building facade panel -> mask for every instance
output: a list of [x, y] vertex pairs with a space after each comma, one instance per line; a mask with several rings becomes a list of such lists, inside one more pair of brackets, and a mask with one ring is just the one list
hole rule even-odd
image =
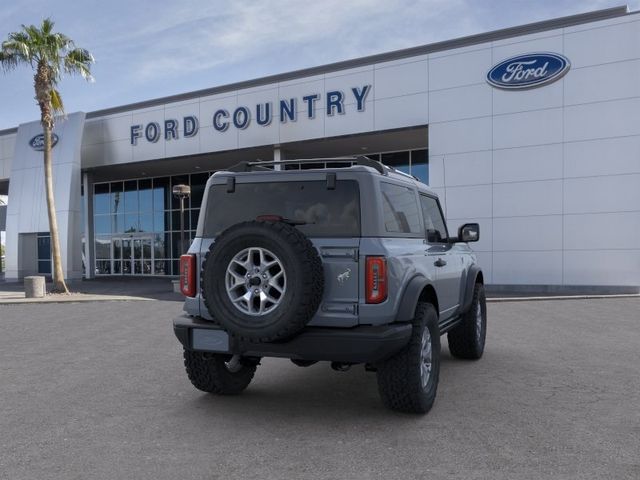
[[441, 165], [442, 175], [442, 183], [446, 177], [446, 184], [452, 187], [470, 185], [484, 185], [492, 183], [492, 151], [480, 151], [474, 152], [442, 156], [442, 162], [433, 162]]
[[563, 146], [560, 142], [553, 144], [505, 149], [497, 149], [493, 151], [493, 182], [498, 183], [517, 182], [543, 180], [558, 179], [563, 178]]
[[640, 30], [637, 19], [634, 21], [611, 25], [598, 25], [575, 32], [569, 32], [564, 35], [564, 42], [565, 54], [571, 59], [573, 67], [577, 68], [640, 58], [638, 46], [640, 42]]
[[640, 60], [630, 60], [572, 69], [564, 79], [566, 86], [564, 94], [564, 105], [574, 105], [597, 102], [631, 98], [640, 96]]
[[325, 128], [325, 136], [330, 137], [334, 137], [342, 135], [349, 135], [359, 133], [369, 132], [374, 130], [374, 110], [371, 108], [367, 109], [363, 107], [359, 109], [354, 99], [353, 103], [349, 102], [344, 105], [342, 113], [335, 113], [326, 116], [324, 120]]
[[566, 178], [577, 177], [602, 176], [635, 173], [640, 173], [640, 136], [628, 136], [615, 138], [590, 140], [575, 142], [564, 143], [564, 170]]
[[501, 183], [493, 185], [493, 217], [518, 217], [540, 215], [557, 215], [563, 213], [562, 201], [563, 197], [563, 180], [544, 180], [542, 181]]
[[429, 93], [430, 122], [436, 123], [443, 122], [488, 116], [492, 115], [492, 92], [490, 87], [485, 84], [472, 85], [441, 90], [433, 91]]
[[485, 80], [485, 76], [492, 62], [492, 52], [489, 44], [485, 46], [486, 47], [460, 53], [453, 51], [448, 54], [436, 57], [432, 56], [429, 59], [429, 79], [428, 86], [430, 91], [452, 88], [477, 84], [484, 84]]
[[563, 285], [563, 272], [562, 251], [511, 251], [507, 252], [497, 251], [493, 253], [493, 272], [492, 283], [500, 285], [523, 285], [527, 284], [540, 285]]
[[122, 139], [109, 142], [102, 145], [104, 152], [102, 159], [104, 163], [97, 165], [93, 165], [89, 164], [89, 166], [94, 166], [107, 167], [111, 165], [124, 164], [133, 162], [133, 147], [131, 144], [129, 139]]
[[517, 113], [493, 116], [493, 148], [498, 149], [558, 143], [563, 142], [563, 108], [554, 108]]
[[387, 130], [422, 125], [426, 125], [429, 121], [429, 113], [428, 96], [426, 92], [417, 94], [376, 100], [373, 104], [374, 114], [374, 130]]
[[640, 98], [627, 99], [568, 106], [564, 110], [564, 137], [566, 142], [603, 138], [620, 137], [640, 134]]
[[492, 190], [491, 185], [476, 185], [472, 186], [447, 187], [445, 190], [445, 199], [446, 217], [451, 219], [472, 218], [492, 218]]
[[563, 215], [539, 215], [535, 216], [498, 218], [493, 218], [493, 247], [495, 251], [559, 251], [563, 249]]
[[375, 95], [375, 99], [387, 98], [421, 93], [427, 91], [428, 79], [428, 61], [425, 59], [419, 61], [390, 65], [377, 65], [374, 73]]
[[618, 212], [627, 212], [640, 211], [640, 174], [630, 174], [626, 175], [619, 175], [565, 179], [564, 184], [564, 190], [563, 201], [565, 213], [570, 214]]
[[492, 149], [492, 116], [484, 117], [440, 123], [435, 123], [429, 124], [429, 138], [430, 154], [434, 156], [461, 153], [490, 150]]
[[104, 142], [111, 142], [121, 140], [130, 140], [133, 112], [107, 116], [103, 118], [104, 124], [103, 126], [104, 130]]
[[563, 246], [565, 250], [637, 250], [639, 245], [637, 234], [640, 230], [640, 211], [630, 212], [573, 214], [564, 215]]
[[640, 282], [640, 250], [585, 250], [573, 251], [569, 250], [564, 252], [563, 267], [565, 285], [602, 286], [637, 286]]
[[495, 89], [492, 90], [492, 99], [493, 97], [492, 110], [494, 115], [527, 112], [535, 110], [545, 110], [562, 107], [563, 103], [565, 77], [543, 88], [533, 89], [518, 91], [507, 91]]
[[563, 35], [562, 29], [556, 29], [535, 35], [520, 37], [516, 39], [497, 41], [492, 43], [493, 55], [493, 63], [497, 63], [507, 58], [532, 52], [550, 52], [563, 53]]

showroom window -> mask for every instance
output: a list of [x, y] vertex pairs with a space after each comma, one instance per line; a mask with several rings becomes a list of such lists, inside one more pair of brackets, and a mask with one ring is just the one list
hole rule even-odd
[[191, 185], [192, 195], [185, 202], [184, 222], [185, 228], [185, 244], [189, 244], [193, 240], [206, 183], [211, 173], [201, 173], [100, 183], [94, 184], [94, 194], [95, 274], [100, 275], [179, 275], [179, 258], [182, 253], [180, 243], [180, 219], [179, 202], [172, 195], [172, 187], [181, 183]]
[[[365, 155], [374, 160], [380, 161], [385, 164], [396, 169], [412, 175], [416, 177], [425, 184], [429, 184], [428, 167], [428, 149], [418, 149], [412, 150], [396, 151], [380, 153], [366, 153]], [[311, 169], [322, 168], [338, 168], [345, 165], [340, 163], [321, 162], [305, 163], [300, 165], [292, 164], [285, 165], [285, 170]], [[363, 155], [361, 153], [348, 155]]]
[[384, 164], [414, 176], [427, 185], [429, 183], [428, 168], [428, 150], [424, 149], [418, 150], [414, 150], [368, 154], [367, 157], [380, 161]]

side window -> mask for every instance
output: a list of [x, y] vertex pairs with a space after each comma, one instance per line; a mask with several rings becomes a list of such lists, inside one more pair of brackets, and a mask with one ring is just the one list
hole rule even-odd
[[415, 192], [410, 188], [383, 182], [381, 182], [381, 188], [385, 228], [387, 232], [398, 233], [413, 233], [420, 234], [421, 230], [418, 206], [416, 200]]
[[446, 226], [440, 207], [436, 199], [424, 195], [420, 195], [420, 200], [424, 218], [427, 241], [430, 243], [438, 243], [446, 241], [448, 237]]

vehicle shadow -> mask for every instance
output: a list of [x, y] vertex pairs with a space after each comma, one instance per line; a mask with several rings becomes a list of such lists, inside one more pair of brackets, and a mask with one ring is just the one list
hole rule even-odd
[[[442, 398], [453, 388], [459, 388], [469, 374], [466, 370], [470, 367], [481, 375], [492, 367], [494, 361], [484, 367], [481, 362], [471, 362], [454, 359], [443, 346], [438, 397], [433, 411], [426, 417], [389, 411], [383, 404], [379, 395], [375, 373], [365, 371], [363, 365], [356, 365], [346, 372], [334, 372], [327, 361], [305, 368], [296, 367], [285, 359], [266, 359], [258, 369], [253, 382], [245, 392], [236, 396], [221, 396], [197, 393], [186, 401], [185, 408], [198, 410], [214, 416], [236, 417], [244, 422], [258, 421], [263, 422], [267, 417], [275, 422], [282, 421], [291, 422], [297, 419], [306, 424], [321, 426], [328, 422], [347, 420], [352, 423], [355, 417], [369, 421], [378, 418], [397, 417], [398, 421], [416, 422], [416, 418], [437, 418], [438, 404], [448, 403], [449, 399]], [[269, 370], [268, 375], [261, 375], [262, 369]]]

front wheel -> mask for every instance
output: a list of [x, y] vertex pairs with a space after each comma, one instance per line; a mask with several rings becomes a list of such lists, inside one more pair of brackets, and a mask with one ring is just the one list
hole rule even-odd
[[225, 395], [239, 394], [249, 385], [256, 371], [256, 364], [247, 362], [243, 363], [242, 359], [236, 356], [189, 351], [184, 349], [184, 364], [191, 383], [198, 389], [210, 393]]
[[487, 320], [486, 303], [486, 299], [484, 287], [481, 283], [476, 283], [474, 287], [473, 296], [471, 307], [463, 316], [461, 323], [448, 333], [448, 341], [450, 353], [456, 358], [475, 360], [480, 359], [483, 355], [486, 337]]
[[412, 334], [408, 345], [398, 353], [377, 366], [377, 376], [379, 391], [384, 404], [389, 408], [397, 411], [423, 414], [428, 412], [432, 407], [435, 400], [439, 377], [440, 357], [440, 337], [438, 325], [438, 317], [435, 309], [430, 303], [420, 302], [417, 306], [413, 322]]

